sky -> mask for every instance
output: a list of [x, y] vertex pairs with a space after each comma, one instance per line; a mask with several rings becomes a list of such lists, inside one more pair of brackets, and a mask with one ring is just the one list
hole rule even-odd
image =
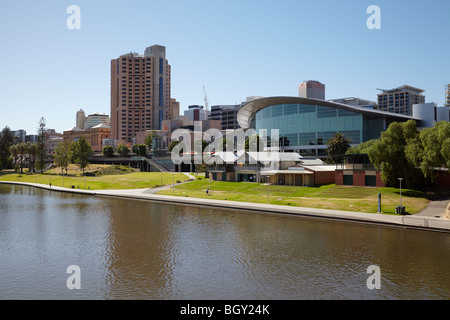
[[[41, 117], [45, 117], [47, 126], [61, 132], [75, 126], [77, 111], [81, 108], [88, 114], [98, 112], [110, 113], [110, 61], [132, 51], [143, 54], [146, 47], [158, 44], [166, 47], [166, 57], [171, 67], [171, 96], [180, 102], [182, 115], [189, 105], [204, 105], [204, 86], [210, 105], [240, 103], [250, 96], [298, 96], [298, 85], [306, 80], [316, 80], [326, 84], [326, 99], [356, 97], [376, 101], [378, 89], [390, 89], [407, 84], [425, 90], [426, 102], [435, 102], [440, 106], [444, 104], [444, 86], [450, 82], [450, 1], [446, 0], [339, 0], [280, 0], [276, 1], [256, 0], [126, 0], [44, 0], [2, 1], [0, 13], [0, 62], [1, 66], [0, 89], [0, 129], [9, 126], [12, 130], [25, 129], [28, 134], [35, 134]], [[80, 29], [68, 29], [66, 21], [72, 16], [66, 10], [71, 4], [80, 7]], [[374, 14], [366, 11], [371, 4], [380, 7], [380, 29], [369, 29], [366, 22]]]

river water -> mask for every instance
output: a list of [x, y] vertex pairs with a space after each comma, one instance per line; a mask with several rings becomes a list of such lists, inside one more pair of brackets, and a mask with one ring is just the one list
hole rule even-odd
[[[0, 299], [192, 299], [383, 299], [450, 299], [450, 234], [397, 228], [248, 212], [156, 203], [143, 201], [76, 195], [20, 186], [0, 185]], [[69, 289], [68, 278], [79, 285], [79, 289]], [[379, 267], [380, 273], [367, 272], [370, 265]], [[79, 266], [79, 273], [66, 269], [73, 265]], [[380, 284], [379, 288], [369, 289], [369, 283]]]

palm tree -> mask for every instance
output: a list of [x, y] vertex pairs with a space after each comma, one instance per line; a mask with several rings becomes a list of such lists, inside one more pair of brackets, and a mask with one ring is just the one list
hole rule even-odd
[[336, 162], [334, 158], [336, 156], [345, 154], [346, 152], [350, 147], [351, 140], [347, 137], [341, 133], [338, 132], [329, 140], [327, 144], [328, 144], [327, 150], [328, 154], [333, 161]]
[[18, 153], [16, 145], [12, 145], [11, 147], [10, 145], [10, 151], [12, 156], [14, 160], [14, 164], [16, 164], [17, 163]]
[[26, 143], [29, 156], [30, 156], [30, 163], [29, 170], [35, 172], [35, 164], [34, 166], [36, 156], [37, 156], [38, 151], [38, 147], [37, 143], [34, 143], [29, 141], [29, 142]]
[[23, 173], [23, 161], [25, 157], [28, 152], [28, 147], [26, 143], [20, 143], [16, 145], [18, 155], [20, 155], [20, 169], [22, 175]]

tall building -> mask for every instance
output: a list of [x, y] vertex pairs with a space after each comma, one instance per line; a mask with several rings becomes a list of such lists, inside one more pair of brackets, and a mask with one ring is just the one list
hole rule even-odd
[[173, 98], [171, 98], [170, 101], [171, 107], [170, 105], [171, 115], [171, 119], [173, 119], [178, 116], [179, 116], [180, 110], [180, 103]]
[[450, 107], [450, 84], [447, 84], [446, 89], [446, 99], [445, 106], [446, 106]]
[[125, 142], [131, 142], [138, 132], [149, 130], [160, 130], [162, 121], [166, 119], [170, 119], [174, 116], [174, 112], [173, 108], [177, 108], [177, 103], [171, 102], [171, 68], [166, 58], [166, 50], [164, 46], [155, 45], [145, 49], [144, 55], [133, 53], [123, 55], [118, 58], [111, 61], [111, 134], [113, 139]]
[[79, 129], [84, 129], [85, 115], [85, 113], [81, 108], [78, 112], [77, 110], [76, 119], [76, 127], [81, 128]]
[[18, 142], [26, 142], [26, 131], [22, 129], [18, 129], [20, 130], [11, 131], [11, 132]]
[[378, 109], [382, 111], [386, 111], [401, 114], [408, 115], [412, 115], [412, 105], [417, 104], [425, 104], [425, 96], [421, 94], [425, 91], [408, 85], [405, 85], [400, 87], [388, 90], [380, 89], [382, 93], [378, 95]]
[[211, 107], [210, 120], [219, 120], [221, 125], [222, 130], [232, 129], [233, 130], [239, 129], [240, 127], [237, 121], [237, 114], [243, 104], [237, 105], [217, 105]]
[[317, 81], [312, 80], [308, 80], [299, 85], [298, 89], [298, 93], [299, 97], [304, 98], [311, 98], [316, 99], [325, 100], [325, 85]]

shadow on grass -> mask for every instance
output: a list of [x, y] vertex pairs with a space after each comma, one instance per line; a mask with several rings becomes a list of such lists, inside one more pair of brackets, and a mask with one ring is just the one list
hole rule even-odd
[[[412, 190], [412, 189], [405, 190], [401, 192], [402, 196], [405, 196], [413, 198], [424, 198], [431, 201], [444, 200], [450, 199], [450, 188], [438, 188], [434, 187], [432, 188], [428, 188]], [[399, 195], [400, 191], [399, 190], [392, 192]]]

